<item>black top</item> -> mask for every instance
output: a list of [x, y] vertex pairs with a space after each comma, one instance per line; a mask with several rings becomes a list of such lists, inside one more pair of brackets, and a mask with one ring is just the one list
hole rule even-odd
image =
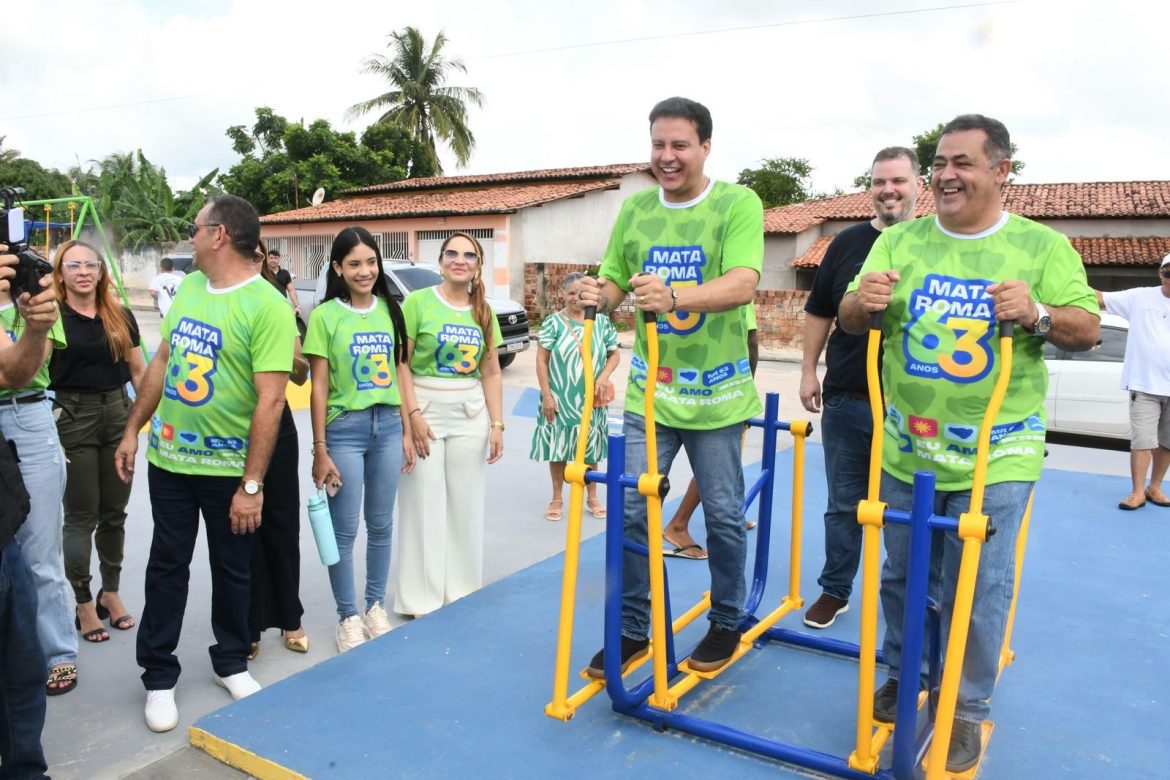
[[287, 287], [292, 283], [292, 278], [290, 272], [282, 268], [276, 271], [274, 275], [274, 281], [272, 281], [277, 290], [283, 294], [287, 299], [288, 295]]
[[817, 271], [809, 297], [804, 308], [807, 313], [836, 321], [836, 326], [829, 338], [826, 351], [827, 370], [822, 391], [824, 395], [843, 392], [865, 392], [867, 388], [866, 373], [866, 359], [867, 335], [852, 335], [841, 329], [838, 317], [839, 306], [848, 285], [856, 276], [880, 234], [870, 223], [866, 222], [841, 231], [831, 242]]
[[[63, 327], [67, 344], [65, 349], [53, 350], [50, 362], [50, 386], [52, 390], [75, 392], [99, 393], [117, 389], [130, 381], [130, 368], [126, 360], [115, 363], [108, 345], [100, 317], [90, 318], [77, 312], [62, 300], [60, 304]], [[122, 307], [128, 318], [132, 345], [137, 348], [140, 342], [140, 334], [137, 322], [130, 310]]]

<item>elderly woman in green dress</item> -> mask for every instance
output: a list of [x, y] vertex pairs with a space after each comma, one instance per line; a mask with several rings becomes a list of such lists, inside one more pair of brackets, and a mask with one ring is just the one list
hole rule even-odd
[[[566, 307], [544, 320], [539, 335], [537, 374], [541, 392], [541, 409], [532, 441], [530, 459], [549, 462], [552, 487], [552, 499], [544, 515], [546, 520], [555, 521], [562, 519], [563, 505], [562, 490], [566, 462], [574, 458], [585, 398], [584, 363], [582, 352], [584, 324], [584, 308], [579, 299], [579, 280], [585, 276], [579, 272], [566, 275], [561, 285]], [[616, 329], [608, 316], [597, 314], [593, 335], [594, 411], [589, 433], [586, 460], [592, 469], [607, 456], [607, 436], [606, 407], [613, 399], [615, 391], [610, 377], [619, 364]], [[602, 519], [607, 515], [603, 504], [597, 497], [595, 483], [587, 485], [586, 507], [595, 518]]]

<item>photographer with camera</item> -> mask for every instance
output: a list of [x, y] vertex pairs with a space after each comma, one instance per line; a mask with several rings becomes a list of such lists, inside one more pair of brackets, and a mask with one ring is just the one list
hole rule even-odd
[[[37, 597], [33, 575], [24, 559], [16, 535], [29, 512], [29, 496], [24, 487], [14, 449], [5, 441], [0, 448], [0, 639], [0, 774], [16, 777], [42, 778], [47, 768], [40, 740], [46, 710], [45, 657], [37, 637]], [[17, 308], [26, 325], [15, 344], [6, 332], [0, 330], [0, 387], [17, 388], [29, 384], [45, 361], [48, 334], [59, 316], [54, 290], [30, 286], [35, 296], [23, 289], [16, 297]], [[0, 290], [9, 290], [23, 247], [12, 247], [18, 251], [13, 255], [8, 244], [0, 241]], [[23, 222], [19, 232], [6, 229], [16, 221], [0, 220], [0, 238], [23, 237]], [[3, 211], [12, 211], [9, 201]], [[40, 285], [48, 287], [48, 280], [42, 280]]]
[[[34, 577], [38, 606], [37, 634], [47, 662], [47, 692], [49, 696], [65, 694], [76, 687], [78, 639], [73, 627], [73, 602], [62, 562], [62, 519], [61, 502], [65, 487], [66, 467], [53, 415], [53, 406], [45, 391], [49, 384], [48, 357], [51, 350], [65, 347], [64, 333], [59, 320], [50, 330], [46, 344], [44, 361], [32, 381], [16, 389], [0, 389], [0, 433], [18, 452], [22, 479], [31, 497], [29, 515], [16, 537]], [[9, 292], [0, 290], [0, 324], [14, 342], [27, 327]]]

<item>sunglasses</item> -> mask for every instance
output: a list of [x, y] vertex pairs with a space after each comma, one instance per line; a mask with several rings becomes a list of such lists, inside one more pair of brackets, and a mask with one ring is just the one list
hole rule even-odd
[[68, 261], [61, 264], [64, 270], [72, 272], [76, 272], [84, 268], [87, 271], [98, 272], [102, 267], [101, 261]]
[[205, 228], [218, 227], [222, 223], [208, 223], [204, 225], [200, 225], [197, 223], [192, 223], [188, 231], [188, 238], [193, 240], [198, 232], [199, 228]]
[[[478, 262], [480, 258], [476, 252], [472, 251], [466, 251], [462, 253], [463, 259], [468, 262]], [[459, 258], [461, 254], [456, 250], [452, 249], [448, 249], [443, 252], [443, 257], [448, 260], [455, 260]]]
[[1170, 269], [1164, 269], [1160, 270], [1160, 275], [1164, 278], [1170, 278]]

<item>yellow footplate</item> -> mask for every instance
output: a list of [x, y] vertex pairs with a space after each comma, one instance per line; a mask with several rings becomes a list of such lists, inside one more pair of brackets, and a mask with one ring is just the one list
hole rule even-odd
[[[986, 754], [986, 750], [992, 733], [994, 729], [994, 723], [989, 720], [984, 720], [981, 725], [981, 746], [979, 760], [970, 768], [962, 772], [946, 772], [945, 775], [952, 780], [973, 780], [977, 775]], [[928, 770], [928, 760], [924, 759], [922, 766], [924, 771]]]

